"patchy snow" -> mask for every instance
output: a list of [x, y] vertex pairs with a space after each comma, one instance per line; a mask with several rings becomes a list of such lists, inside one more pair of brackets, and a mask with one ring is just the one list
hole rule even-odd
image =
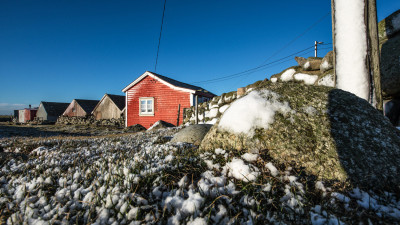
[[[329, 186], [320, 181], [314, 182], [315, 188], [307, 188], [313, 181], [302, 176], [293, 168], [280, 165], [279, 170], [261, 154], [253, 154], [221, 149], [216, 149], [198, 154], [191, 145], [167, 143], [163, 144], [155, 143], [158, 136], [173, 136], [163, 133], [166, 129], [160, 129], [156, 131], [116, 137], [56, 140], [45, 142], [48, 152], [37, 151], [26, 160], [11, 159], [0, 168], [0, 210], [6, 213], [4, 218], [7, 224], [72, 224], [76, 223], [89, 224], [239, 224], [282, 224], [293, 221], [299, 224], [355, 224], [354, 218], [367, 218], [375, 219], [371, 224], [382, 222], [395, 225], [400, 222], [400, 199], [393, 193], [378, 194], [356, 188], [349, 192], [333, 192]], [[212, 168], [207, 168], [204, 164], [210, 164]]]
[[205, 114], [205, 117], [211, 118], [215, 118], [217, 116], [218, 112], [218, 108], [215, 108], [211, 109], [209, 112], [208, 110]]
[[296, 71], [293, 69], [289, 69], [287, 70], [283, 73], [282, 74], [280, 78], [283, 81], [289, 81], [293, 79], [293, 76]]
[[325, 70], [329, 68], [330, 68], [331, 64], [330, 66], [330, 63], [326, 60], [322, 62], [320, 66], [321, 69]]
[[243, 159], [233, 158], [231, 162], [227, 163], [225, 167], [224, 166], [224, 171], [226, 171], [227, 175], [243, 181], [248, 182], [255, 181], [259, 175], [260, 174], [258, 169], [250, 164], [250, 165], [244, 163]]
[[285, 115], [292, 111], [288, 103], [279, 101], [280, 96], [272, 91], [266, 90], [260, 91], [252, 91], [247, 95], [235, 101], [225, 112], [221, 118], [219, 125], [219, 128], [236, 133], [243, 133], [252, 136], [255, 129], [260, 128], [268, 129], [270, 124], [274, 123], [274, 117], [277, 112]]
[[309, 85], [313, 85], [318, 78], [318, 76], [316, 75], [312, 75], [300, 73], [298, 73], [294, 75], [294, 79], [298, 81], [302, 81], [306, 84]]
[[205, 124], [209, 124], [214, 125], [218, 120], [218, 118], [214, 118], [211, 120], [206, 122]]
[[274, 83], [278, 81], [278, 78], [274, 77], [269, 80], [273, 83]]
[[227, 108], [231, 105], [227, 104], [222, 106], [219, 108], [219, 112], [222, 113], [223, 113], [227, 110], [225, 109], [229, 109]]
[[303, 69], [306, 70], [310, 68], [310, 66], [311, 66], [309, 61], [308, 61], [303, 65]]
[[279, 173], [279, 172], [275, 166], [270, 162], [265, 165], [267, 169], [268, 168], [270, 171], [272, 176], [276, 177]]
[[252, 162], [257, 161], [257, 160], [259, 156], [258, 154], [248, 153], [246, 153], [244, 154], [240, 157], [248, 162]]
[[367, 50], [366, 27], [364, 23], [364, 0], [354, 0], [350, 1], [346, 0], [335, 0], [335, 25], [336, 65], [337, 87], [346, 91], [351, 92], [363, 99], [369, 100], [369, 77], [365, 65]]
[[326, 75], [317, 81], [318, 86], [319, 85], [331, 87], [334, 87], [334, 78], [333, 74], [329, 74], [327, 75]]

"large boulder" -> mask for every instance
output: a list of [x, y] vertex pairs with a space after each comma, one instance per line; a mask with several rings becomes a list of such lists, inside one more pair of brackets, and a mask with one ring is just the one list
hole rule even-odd
[[380, 41], [383, 40], [388, 39], [400, 32], [400, 9], [399, 9], [378, 23], [378, 32]]
[[197, 124], [195, 125], [191, 125], [181, 130], [175, 135], [171, 141], [173, 143], [182, 142], [191, 143], [199, 146], [204, 137], [211, 128], [213, 126], [209, 124]]
[[162, 120], [160, 120], [156, 122], [146, 131], [152, 131], [164, 128], [173, 127], [174, 127], [176, 126], [172, 124]]
[[313, 86], [290, 82], [280, 82], [276, 83], [269, 83], [232, 103], [222, 116], [219, 122], [214, 125], [203, 140], [200, 146], [201, 150], [213, 150], [217, 148], [228, 150], [245, 150], [253, 152], [259, 152], [262, 157], [266, 155], [283, 164], [294, 165], [299, 168], [303, 168], [306, 173], [314, 175], [319, 179], [334, 181], [375, 189], [399, 188], [400, 182], [400, 144], [399, 131], [391, 125], [390, 121], [375, 109], [366, 101], [348, 92], [323, 86]]
[[383, 20], [379, 22], [378, 26], [379, 30], [379, 37], [381, 52], [381, 65], [380, 63], [381, 71], [381, 79], [382, 93], [385, 98], [399, 97], [400, 95], [400, 33], [400, 9]]

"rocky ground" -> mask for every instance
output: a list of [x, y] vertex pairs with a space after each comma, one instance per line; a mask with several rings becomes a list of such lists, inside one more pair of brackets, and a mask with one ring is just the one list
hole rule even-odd
[[111, 134], [115, 134], [135, 132], [136, 130], [125, 129], [121, 127], [107, 126], [101, 126], [79, 125], [16, 125], [12, 123], [4, 122], [0, 122], [0, 138], [9, 137], [40, 137], [63, 136], [94, 136]]
[[[29, 135], [14, 137], [4, 137], [0, 139], [2, 160], [0, 166], [0, 222], [8, 224], [204, 224], [393, 224], [400, 223], [400, 203], [398, 193], [378, 193], [356, 187], [341, 187], [308, 175], [300, 168], [279, 163], [266, 155], [220, 149], [201, 151], [195, 145], [168, 142], [181, 128], [165, 128], [151, 131], [132, 133], [121, 133], [119, 128], [106, 134], [91, 136], [71, 136], [63, 135], [40, 137]], [[55, 132], [49, 128], [42, 127], [44, 132]], [[1, 129], [7, 129], [18, 129], [12, 126]], [[31, 129], [25, 134], [34, 134]], [[81, 134], [90, 135], [89, 131]]]

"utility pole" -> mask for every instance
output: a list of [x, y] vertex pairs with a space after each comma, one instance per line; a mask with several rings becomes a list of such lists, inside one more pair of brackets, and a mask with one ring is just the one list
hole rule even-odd
[[315, 41], [315, 57], [317, 57], [317, 48], [318, 44], [323, 44], [323, 42], [321, 42]]
[[195, 95], [195, 124], [198, 124], [198, 95]]

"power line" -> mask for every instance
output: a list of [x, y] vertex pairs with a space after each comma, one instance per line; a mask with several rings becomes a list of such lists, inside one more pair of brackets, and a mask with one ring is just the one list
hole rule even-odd
[[325, 19], [331, 12], [329, 12], [320, 18], [313, 24], [305, 30], [299, 35], [290, 41], [290, 42], [280, 49], [273, 54], [262, 63], [264, 63], [266, 62], [275, 56], [283, 50], [287, 48], [287, 47], [293, 43], [298, 39], [304, 35], [313, 28]]
[[292, 60], [291, 58], [287, 60], [283, 61], [282, 60], [286, 59], [295, 55], [302, 53], [301, 55], [305, 55], [314, 51], [315, 50], [308, 50], [310, 49], [314, 47], [315, 46], [312, 46], [292, 54], [274, 61], [266, 64], [261, 65], [257, 67], [238, 73], [218, 78], [207, 80], [195, 82], [191, 82], [194, 84], [205, 83], [211, 83], [223, 81], [235, 78], [242, 76], [247, 75], [278, 65]]
[[164, 1], [164, 5], [162, 19], [160, 32], [158, 45], [156, 59], [155, 67], [155, 71], [153, 72], [157, 72], [156, 71], [158, 61], [159, 51], [161, 39], [162, 32], [163, 26], [164, 17], [165, 13], [166, 4], [166, 0]]
[[307, 50], [310, 48], [314, 48], [314, 45], [299, 52], [293, 54], [274, 61], [266, 64], [264, 64], [283, 50], [285, 49], [294, 42], [298, 39], [304, 35], [310, 30], [321, 22], [331, 13], [329, 12], [323, 16], [316, 21], [316, 22], [306, 29], [299, 35], [297, 36], [287, 44], [283, 47], [277, 51], [268, 58], [260, 65], [254, 68], [253, 68], [237, 73], [218, 78], [207, 80], [195, 82], [191, 82], [194, 84], [204, 83], [209, 82], [217, 82], [226, 80], [232, 78], [243, 76], [243, 74], [249, 74], [249, 72], [255, 71], [255, 73], [259, 69], [272, 64], [289, 57]]
[[202, 83], [218, 80], [222, 80], [221, 79], [225, 80], [226, 78], [237, 77], [241, 75], [242, 74], [247, 73], [272, 64], [280, 61], [284, 59], [288, 58], [292, 56], [308, 50], [309, 49], [313, 48], [315, 46], [311, 46], [307, 48], [292, 54], [274, 61], [269, 63], [263, 64], [253, 68], [237, 73], [229, 75], [222, 77], [212, 79], [201, 81], [196, 82], [192, 82], [193, 84]]

